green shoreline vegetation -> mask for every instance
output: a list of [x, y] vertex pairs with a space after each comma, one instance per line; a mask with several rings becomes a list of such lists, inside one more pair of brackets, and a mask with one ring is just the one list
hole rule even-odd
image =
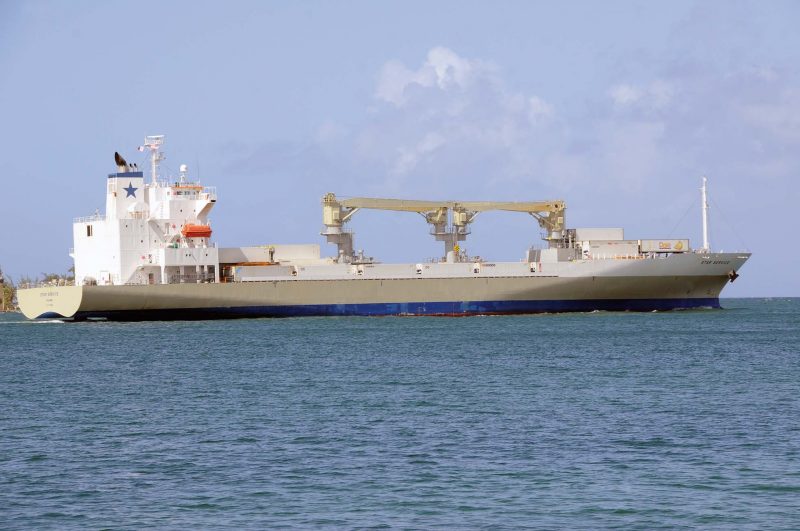
[[16, 289], [12, 286], [6, 284], [2, 284], [2, 291], [0, 299], [0, 312], [8, 312], [17, 311], [16, 302], [15, 304]]

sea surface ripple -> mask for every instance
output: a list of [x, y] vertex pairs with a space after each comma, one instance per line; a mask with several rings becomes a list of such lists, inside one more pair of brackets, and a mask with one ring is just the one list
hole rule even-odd
[[26, 322], [16, 315], [0, 315], [0, 527], [12, 529], [156, 528], [635, 528], [800, 529], [800, 299], [724, 299], [726, 310], [456, 318], [309, 318], [137, 323], [92, 323]]

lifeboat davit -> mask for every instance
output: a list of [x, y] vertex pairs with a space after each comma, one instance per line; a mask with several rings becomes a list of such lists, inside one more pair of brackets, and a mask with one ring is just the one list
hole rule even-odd
[[202, 238], [209, 238], [212, 233], [211, 227], [206, 225], [187, 224], [182, 227], [181, 232], [184, 237], [191, 238], [197, 237]]

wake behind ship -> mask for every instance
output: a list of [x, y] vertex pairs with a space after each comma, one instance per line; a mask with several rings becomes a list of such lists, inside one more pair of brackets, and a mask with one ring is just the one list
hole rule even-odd
[[[330, 192], [322, 200], [324, 238], [337, 247], [335, 256], [323, 257], [318, 244], [274, 244], [227, 248], [214, 244], [209, 215], [217, 200], [216, 190], [191, 180], [184, 164], [177, 179], [162, 180], [158, 172], [164, 135], [146, 137], [142, 150], [150, 151], [150, 180], [134, 165], [115, 153], [117, 171], [106, 178], [106, 213], [75, 219], [73, 223], [75, 286], [46, 286], [18, 290], [19, 307], [28, 318], [144, 320], [346, 315], [443, 315], [450, 316], [606, 310], [644, 311], [720, 307], [719, 296], [726, 283], [735, 279], [750, 253], [711, 253], [708, 242], [706, 187], [703, 183], [704, 244], [700, 249], [691, 249], [688, 239], [626, 240], [622, 228], [566, 228], [566, 204], [561, 200], [522, 202], [465, 201], [432, 201], [367, 198], [340, 199]], [[360, 209], [378, 209], [422, 214], [436, 240], [443, 243], [443, 256], [432, 261], [404, 264], [385, 264], [354, 250], [354, 234], [345, 226]], [[519, 262], [493, 262], [469, 255], [461, 248], [477, 215], [491, 209], [532, 215], [544, 233], [544, 248], [528, 248]]]

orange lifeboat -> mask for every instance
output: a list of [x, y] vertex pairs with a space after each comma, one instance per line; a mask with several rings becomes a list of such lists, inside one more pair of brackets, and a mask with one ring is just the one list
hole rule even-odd
[[197, 237], [202, 238], [209, 238], [212, 233], [210, 226], [204, 225], [187, 224], [182, 227], [181, 232], [184, 237], [191, 238]]

